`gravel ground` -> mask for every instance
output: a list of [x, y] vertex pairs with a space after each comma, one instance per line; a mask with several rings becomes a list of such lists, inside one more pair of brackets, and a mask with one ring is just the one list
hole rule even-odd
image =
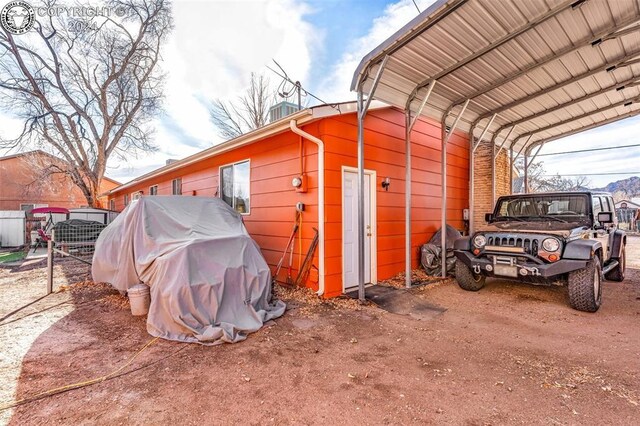
[[[640, 412], [640, 237], [629, 238], [627, 279], [623, 283], [605, 282], [603, 306], [595, 315], [572, 310], [568, 305], [565, 287], [546, 287], [492, 281], [479, 293], [464, 292], [451, 280], [413, 290], [419, 297], [448, 310], [430, 321], [419, 321], [348, 301], [323, 302], [302, 291], [280, 291], [292, 308], [284, 316], [239, 344], [208, 347], [156, 340], [114, 379], [42, 399], [0, 413], [0, 422], [15, 425], [46, 424], [335, 424], [557, 424], [637, 425]], [[48, 389], [103, 376], [123, 365], [152, 338], [146, 332], [144, 318], [131, 317], [126, 300], [106, 286], [86, 282], [86, 266], [68, 260], [56, 266], [56, 281], [64, 290], [40, 300], [45, 288], [43, 264], [0, 270], [0, 318], [35, 300], [32, 304], [0, 321], [0, 404], [26, 398]]]

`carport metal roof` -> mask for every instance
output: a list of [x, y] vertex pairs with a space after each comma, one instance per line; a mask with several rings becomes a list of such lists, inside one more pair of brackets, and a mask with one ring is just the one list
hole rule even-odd
[[373, 97], [396, 106], [417, 112], [430, 86], [433, 90], [422, 113], [439, 121], [446, 112], [458, 113], [468, 98], [469, 104], [458, 125], [462, 129], [486, 140], [492, 138], [495, 143], [519, 151], [525, 145], [532, 146], [640, 113], [640, 7], [637, 0], [439, 0], [364, 58], [354, 74], [352, 89], [370, 93], [376, 75], [386, 57], [386, 62]]
[[[375, 98], [405, 110], [406, 118], [405, 246], [406, 284], [410, 286], [411, 258], [411, 153], [410, 135], [416, 116], [421, 114], [442, 122], [442, 228], [446, 226], [446, 144], [456, 127], [470, 133], [472, 144], [471, 155], [482, 141], [492, 141], [495, 162], [496, 146], [525, 154], [525, 174], [527, 156], [533, 147], [566, 136], [640, 114], [640, 4], [634, 0], [439, 0], [362, 59], [354, 74], [351, 89], [358, 92], [358, 168], [359, 172], [358, 239], [359, 256], [358, 267], [360, 298], [364, 300], [364, 119], [371, 100]], [[473, 209], [473, 161], [471, 161], [470, 205]]]

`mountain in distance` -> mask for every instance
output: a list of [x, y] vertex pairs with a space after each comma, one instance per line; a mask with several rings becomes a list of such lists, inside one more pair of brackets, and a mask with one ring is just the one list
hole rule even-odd
[[632, 177], [607, 184], [605, 187], [599, 188], [593, 188], [593, 190], [598, 191], [604, 191], [623, 196], [625, 198], [640, 197], [640, 177], [636, 176], [632, 176]]

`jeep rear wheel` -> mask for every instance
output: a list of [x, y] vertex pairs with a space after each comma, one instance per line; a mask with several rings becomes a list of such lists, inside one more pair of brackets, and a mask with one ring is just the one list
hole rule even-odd
[[626, 263], [626, 247], [623, 245], [620, 257], [616, 260], [620, 263], [615, 268], [605, 275], [605, 278], [608, 280], [620, 282], [624, 280], [625, 271]]
[[456, 261], [455, 276], [459, 286], [463, 289], [469, 291], [477, 291], [484, 287], [485, 281], [485, 276], [478, 274], [474, 274], [469, 267], [462, 262], [458, 260]]
[[596, 312], [599, 308], [601, 304], [602, 290], [601, 273], [602, 275], [600, 260], [598, 255], [588, 262], [585, 268], [570, 273], [568, 279], [569, 304], [575, 309], [587, 312]]

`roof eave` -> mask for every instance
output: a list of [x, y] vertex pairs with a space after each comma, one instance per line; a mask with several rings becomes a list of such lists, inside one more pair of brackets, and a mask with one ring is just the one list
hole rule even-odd
[[106, 192], [102, 195], [109, 195], [138, 184], [157, 176], [170, 172], [185, 166], [223, 153], [250, 144], [259, 140], [279, 133], [289, 128], [289, 122], [292, 120], [303, 120], [300, 122], [307, 122], [314, 119], [312, 109], [304, 109], [282, 119], [228, 141], [219, 144], [206, 149], [190, 156], [154, 170]]

